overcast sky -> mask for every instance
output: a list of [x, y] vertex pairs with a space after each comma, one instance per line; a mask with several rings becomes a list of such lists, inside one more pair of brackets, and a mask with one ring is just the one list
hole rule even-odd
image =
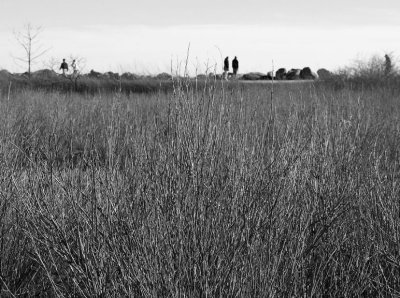
[[240, 64], [239, 72], [259, 71], [266, 72], [271, 69], [273, 60], [275, 67], [298, 68], [309, 66], [316, 70], [322, 67], [333, 69], [347, 65], [357, 58], [365, 58], [375, 54], [382, 55], [391, 51], [397, 58], [400, 54], [400, 0], [334, 0], [287, 0], [283, 1], [251, 0], [204, 0], [200, 1], [178, 0], [159, 1], [105, 0], [0, 0], [0, 68], [6, 68], [12, 71], [24, 71], [23, 67], [16, 64], [13, 57], [23, 55], [22, 48], [16, 43], [13, 32], [29, 22], [34, 26], [43, 26], [40, 41], [44, 48], [50, 48], [35, 66], [35, 70], [42, 68], [53, 58], [57, 61], [72, 55], [86, 58], [85, 70], [95, 69], [101, 71], [111, 70], [121, 72], [156, 73], [170, 70], [171, 66], [175, 68], [185, 60], [187, 48], [190, 43], [189, 64], [191, 68], [203, 72], [207, 66], [221, 68], [221, 57], [238, 57]]

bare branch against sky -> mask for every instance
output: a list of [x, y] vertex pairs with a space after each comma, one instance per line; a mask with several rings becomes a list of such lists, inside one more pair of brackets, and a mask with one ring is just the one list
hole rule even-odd
[[34, 27], [29, 23], [24, 25], [23, 29], [18, 30], [14, 30], [14, 35], [16, 40], [19, 45], [23, 50], [23, 54], [19, 56], [14, 56], [14, 58], [24, 63], [25, 67], [27, 67], [28, 76], [30, 77], [31, 73], [31, 68], [34, 63], [47, 52], [48, 52], [49, 48], [45, 48], [40, 42], [39, 38], [42, 31], [42, 27]]

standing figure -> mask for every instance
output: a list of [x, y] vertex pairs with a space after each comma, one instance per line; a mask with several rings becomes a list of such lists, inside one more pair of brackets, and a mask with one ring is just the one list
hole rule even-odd
[[224, 61], [224, 66], [223, 71], [224, 69], [223, 75], [223, 79], [228, 80], [229, 63], [229, 57], [226, 57]]
[[68, 65], [65, 61], [65, 59], [63, 59], [63, 63], [62, 61], [60, 68], [62, 71], [62, 73], [65, 77], [67, 70], [68, 72]]
[[387, 54], [385, 54], [385, 60], [384, 71], [386, 76], [389, 76], [392, 72], [392, 68], [393, 68], [391, 59], [389, 55]]
[[76, 65], [76, 60], [73, 60], [71, 65], [73, 72], [73, 73], [75, 76], [78, 72], [77, 63]]
[[236, 56], [235, 57], [232, 62], [233, 75], [235, 79], [236, 78], [239, 66], [239, 63]]

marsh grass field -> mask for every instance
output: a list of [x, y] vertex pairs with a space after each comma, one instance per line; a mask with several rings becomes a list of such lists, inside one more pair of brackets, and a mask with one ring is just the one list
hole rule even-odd
[[210, 81], [197, 85], [183, 80], [174, 83], [170, 91], [126, 94], [120, 92], [85, 94], [14, 89], [9, 92], [7, 84], [1, 87], [0, 109], [0, 297], [400, 297], [400, 103], [399, 80], [366, 88], [349, 84], [338, 87], [328, 83], [275, 84], [271, 95], [271, 84], [243, 84], [232, 82]]

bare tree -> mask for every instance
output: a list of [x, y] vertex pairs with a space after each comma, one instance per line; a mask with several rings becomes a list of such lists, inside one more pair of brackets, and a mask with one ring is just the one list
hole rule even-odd
[[60, 64], [59, 59], [58, 59], [54, 57], [50, 57], [50, 58], [42, 63], [43, 67], [47, 69], [49, 69], [55, 72], [57, 72], [59, 70]]
[[28, 70], [28, 75], [30, 79], [31, 73], [31, 66], [35, 63], [37, 59], [44, 55], [49, 49], [44, 49], [43, 46], [39, 42], [39, 37], [42, 32], [43, 31], [41, 27], [33, 27], [29, 22], [22, 29], [18, 31], [14, 31], [15, 38], [18, 43], [24, 50], [24, 54], [19, 57], [15, 57], [15, 59], [27, 64]]

